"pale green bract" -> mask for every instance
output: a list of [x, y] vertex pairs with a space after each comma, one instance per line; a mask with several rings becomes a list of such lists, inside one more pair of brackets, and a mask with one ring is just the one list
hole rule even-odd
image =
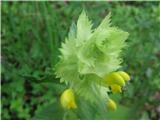
[[123, 47], [126, 46], [125, 40], [127, 39], [128, 35], [128, 33], [121, 30], [115, 27], [111, 27], [110, 22], [110, 14], [107, 15], [101, 23], [96, 29], [92, 29], [92, 23], [88, 18], [84, 10], [79, 17], [77, 24], [77, 26], [73, 25], [72, 25], [68, 36], [60, 49], [61, 54], [59, 63], [56, 66], [56, 76], [61, 79], [59, 81], [64, 82], [75, 91], [75, 93], [83, 98], [92, 102], [96, 102], [97, 101], [97, 97], [101, 99], [105, 99], [107, 98], [107, 94], [108, 88], [106, 87], [102, 87], [101, 84], [101, 80], [102, 82], [104, 76], [120, 68], [120, 64], [122, 61], [120, 57], [120, 53]]

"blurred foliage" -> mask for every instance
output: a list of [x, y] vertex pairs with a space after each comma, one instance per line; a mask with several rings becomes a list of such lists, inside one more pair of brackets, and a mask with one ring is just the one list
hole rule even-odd
[[[124, 50], [123, 55], [124, 56], [123, 69], [128, 71], [132, 77], [131, 83], [127, 87], [127, 92], [124, 87], [124, 93], [116, 98], [123, 107], [119, 107], [115, 113], [105, 112], [111, 120], [122, 117], [122, 120], [126, 119], [126, 115], [131, 117], [127, 119], [135, 119], [146, 120], [151, 119], [155, 120], [159, 117], [160, 113], [158, 110], [160, 107], [159, 101], [160, 101], [160, 27], [160, 2], [109, 2], [103, 1], [105, 2], [2, 2], [1, 11], [1, 20], [2, 24], [1, 35], [2, 54], [1, 61], [1, 82], [2, 88], [1, 92], [2, 110], [2, 119], [4, 120], [27, 119], [28, 120], [32, 118], [38, 120], [56, 120], [61, 119], [64, 113], [57, 103], [58, 103], [60, 95], [66, 86], [60, 84], [54, 75], [54, 66], [57, 62], [59, 53], [58, 49], [61, 43], [67, 35], [71, 23], [76, 21], [82, 9], [86, 9], [90, 18], [94, 20], [94, 26], [97, 26], [102, 18], [111, 11], [112, 13], [112, 19], [113, 25], [115, 25], [130, 33], [128, 41], [128, 48]], [[92, 116], [96, 109], [96, 107], [91, 107], [81, 104], [85, 106], [79, 115], [82, 120], [82, 116]], [[74, 111], [68, 111], [65, 116], [65, 119], [75, 120], [76, 118]]]

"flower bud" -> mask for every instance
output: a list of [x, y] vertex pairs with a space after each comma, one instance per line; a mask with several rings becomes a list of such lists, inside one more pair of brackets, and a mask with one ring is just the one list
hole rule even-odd
[[107, 105], [107, 107], [108, 109], [113, 111], [117, 109], [117, 106], [115, 102], [111, 99], [109, 99]]
[[122, 71], [118, 71], [118, 72], [122, 78], [126, 81], [129, 81], [130, 79], [130, 77], [126, 72]]
[[61, 96], [60, 99], [61, 104], [63, 108], [72, 109], [76, 109], [77, 108], [77, 104], [76, 106], [74, 95], [72, 89], [68, 89], [64, 91]]
[[120, 86], [116, 84], [112, 85], [111, 86], [111, 91], [114, 93], [118, 93], [123, 92], [121, 90], [121, 86]]

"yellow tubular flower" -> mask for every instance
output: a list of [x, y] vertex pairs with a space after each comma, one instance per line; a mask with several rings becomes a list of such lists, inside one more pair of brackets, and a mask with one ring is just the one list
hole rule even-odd
[[123, 92], [121, 90], [121, 86], [120, 86], [116, 84], [112, 85], [111, 86], [111, 91], [114, 93], [118, 93]]
[[72, 89], [68, 89], [64, 91], [61, 96], [60, 99], [61, 104], [63, 108], [72, 109], [76, 109], [77, 107], [77, 105], [76, 105], [74, 96], [73, 91]]
[[109, 99], [107, 105], [108, 110], [112, 110], [113, 111], [117, 109], [117, 106], [115, 102], [111, 99]]
[[124, 77], [122, 78], [126, 81], [129, 81], [130, 79], [130, 77], [126, 72], [122, 71], [118, 71], [118, 73], [119, 73], [121, 77]]
[[122, 86], [126, 85], [125, 84], [125, 81], [124, 80], [121, 76], [121, 75], [116, 72], [112, 72], [114, 73], [111, 73], [104, 78], [107, 85], [111, 85], [116, 84]]

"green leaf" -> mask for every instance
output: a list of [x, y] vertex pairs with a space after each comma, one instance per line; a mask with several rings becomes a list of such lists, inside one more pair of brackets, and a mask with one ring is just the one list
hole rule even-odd
[[144, 112], [140, 118], [139, 120], [150, 120], [149, 116], [147, 112]]
[[92, 24], [90, 20], [89, 22], [89, 20], [84, 10], [83, 10], [80, 16], [79, 17], [77, 24], [77, 45], [83, 44], [83, 42], [87, 41], [91, 35], [92, 32], [91, 27], [92, 29]]
[[60, 105], [60, 103], [59, 105], [56, 101], [55, 103], [51, 103], [44, 106], [40, 109], [38, 109], [38, 112], [37, 110], [35, 116], [30, 120], [62, 120], [63, 118], [64, 112]]
[[108, 28], [111, 24], [110, 21], [111, 21], [110, 17], [111, 19], [111, 13], [109, 13], [103, 20], [99, 26], [98, 25], [97, 31], [101, 30], [99, 29], [104, 29]]

